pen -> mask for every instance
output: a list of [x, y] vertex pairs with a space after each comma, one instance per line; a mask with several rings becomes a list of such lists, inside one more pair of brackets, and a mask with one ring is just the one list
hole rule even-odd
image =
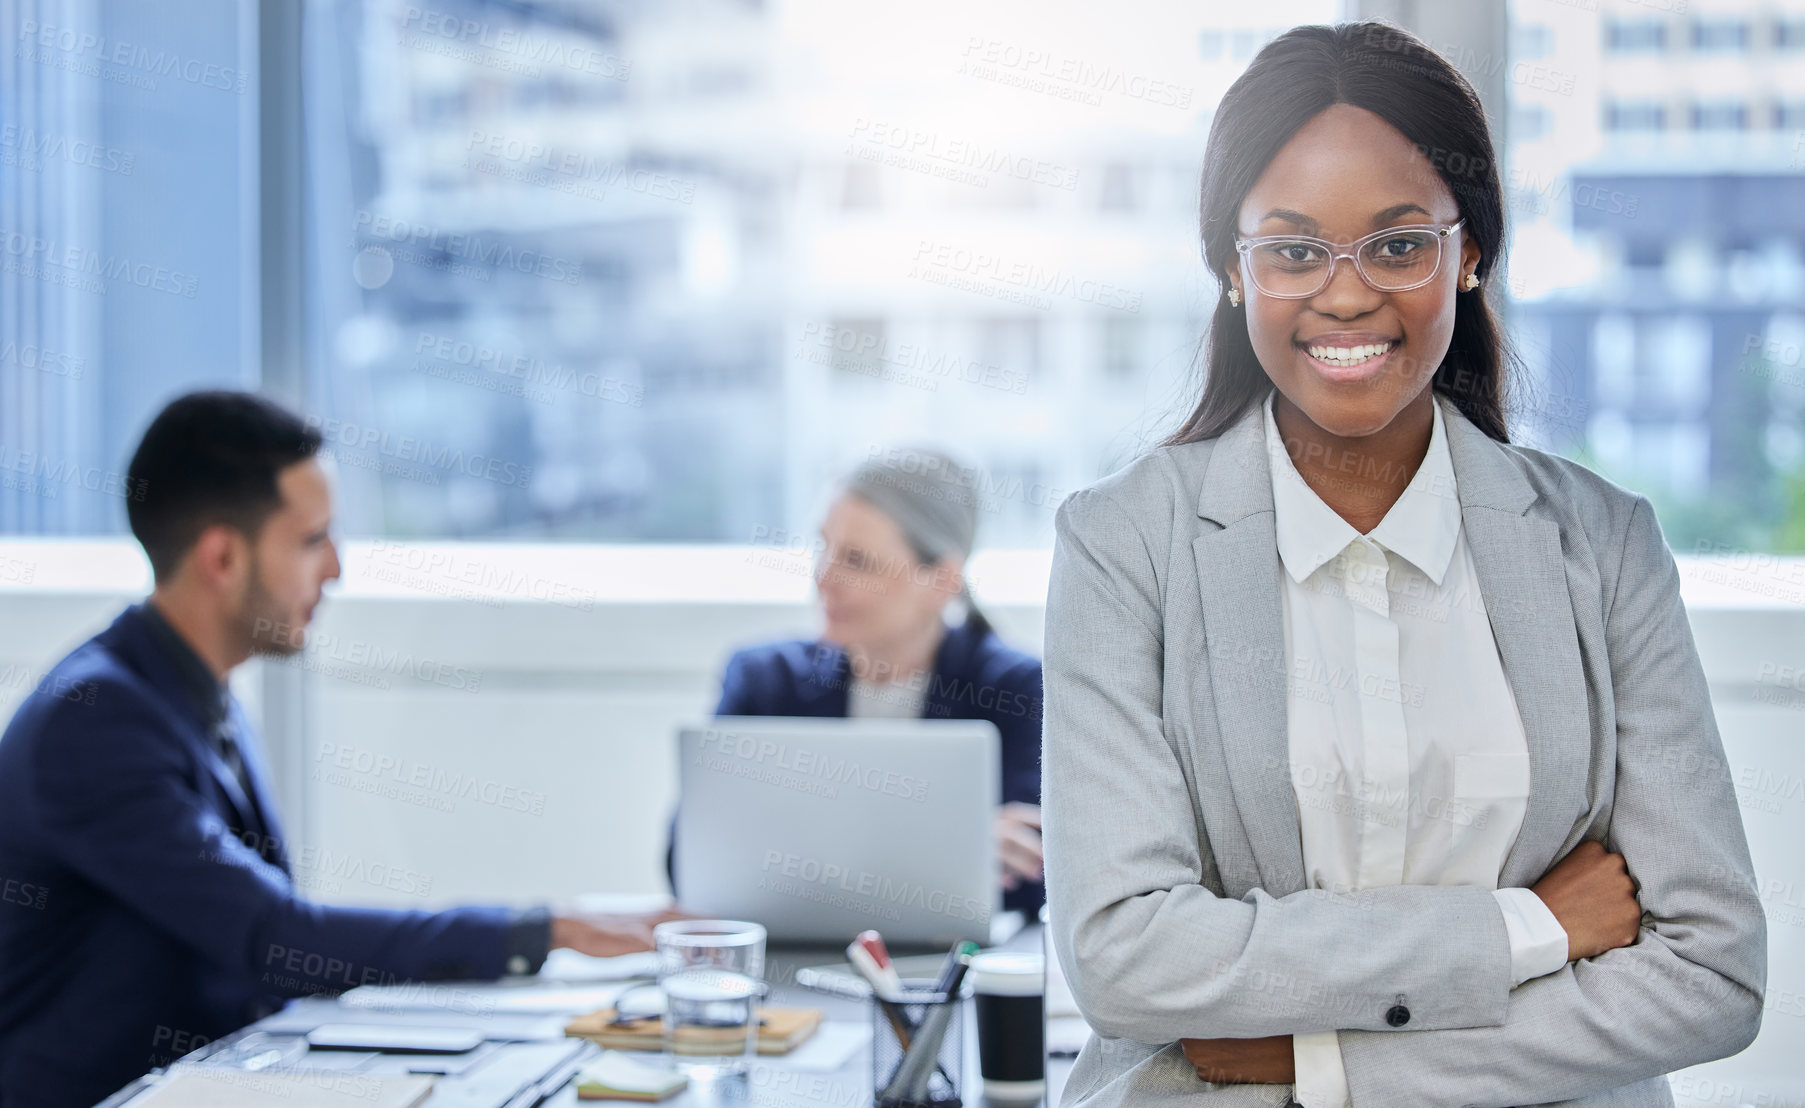
[[952, 988], [955, 976], [962, 976], [964, 963], [972, 956], [980, 952], [981, 947], [975, 942], [967, 940], [954, 945], [943, 962], [935, 986], [936, 992], [946, 993]]

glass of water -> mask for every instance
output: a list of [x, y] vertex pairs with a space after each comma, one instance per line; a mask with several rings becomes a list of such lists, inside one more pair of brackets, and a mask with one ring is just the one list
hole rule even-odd
[[664, 1021], [664, 1048], [672, 1064], [693, 1079], [706, 1080], [745, 1073], [756, 1050], [759, 1002], [766, 990], [763, 974], [767, 930], [757, 923], [728, 920], [677, 920], [656, 925], [653, 933], [659, 961], [659, 983], [666, 995], [667, 1009]]

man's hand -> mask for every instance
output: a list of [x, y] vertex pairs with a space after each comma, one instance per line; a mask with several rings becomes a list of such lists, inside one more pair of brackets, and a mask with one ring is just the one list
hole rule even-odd
[[608, 957], [650, 950], [653, 946], [652, 927], [661, 922], [693, 918], [675, 907], [655, 912], [624, 914], [580, 914], [553, 917], [550, 944], [553, 948], [567, 947], [592, 956]]
[[1530, 889], [1545, 903], [1569, 936], [1568, 961], [1593, 957], [1612, 949], [1631, 945], [1639, 938], [1641, 913], [1635, 881], [1629, 876], [1623, 856], [1609, 852], [1599, 841], [1583, 840]]
[[1181, 1039], [1180, 1044], [1185, 1057], [1194, 1067], [1200, 1079], [1214, 1083], [1290, 1084], [1295, 1082], [1293, 1044], [1291, 1034], [1250, 1039]]
[[1044, 881], [1044, 867], [1041, 833], [1041, 810], [1039, 806], [1020, 802], [1008, 802], [997, 808], [995, 823], [999, 858], [1003, 867], [1002, 885], [1005, 890], [1013, 890], [1025, 882]]

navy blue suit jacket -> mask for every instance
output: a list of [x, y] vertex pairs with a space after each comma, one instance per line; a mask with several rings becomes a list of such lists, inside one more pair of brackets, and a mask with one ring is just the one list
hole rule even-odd
[[[241, 744], [253, 795], [247, 796], [205, 732], [202, 710], [184, 691], [176, 668], [141, 607], [134, 607], [54, 667], [23, 701], [0, 744], [0, 1108], [86, 1108], [141, 1074], [280, 1007], [285, 998], [413, 979], [500, 976], [512, 914], [505, 908], [461, 908], [437, 913], [333, 907], [307, 902], [297, 892], [254, 742]], [[231, 705], [239, 736], [252, 734], [237, 704]]]
[[[1041, 663], [1033, 656], [1007, 647], [993, 631], [961, 625], [949, 627], [939, 647], [924, 702], [923, 718], [988, 720], [997, 726], [1001, 743], [1001, 802], [1040, 803], [1042, 691]], [[849, 656], [840, 648], [820, 641], [794, 640], [761, 645], [737, 651], [728, 661], [716, 715], [847, 717], [851, 682]], [[1004, 906], [1034, 914], [1045, 901], [1044, 885], [1032, 882], [1005, 893]]]

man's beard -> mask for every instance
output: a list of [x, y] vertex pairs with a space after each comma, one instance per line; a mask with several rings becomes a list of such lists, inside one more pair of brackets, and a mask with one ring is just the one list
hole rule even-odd
[[250, 577], [238, 621], [241, 637], [249, 641], [252, 655], [291, 656], [305, 649], [303, 629], [288, 622], [288, 615], [281, 611], [274, 597], [264, 585], [259, 563], [253, 554]]

